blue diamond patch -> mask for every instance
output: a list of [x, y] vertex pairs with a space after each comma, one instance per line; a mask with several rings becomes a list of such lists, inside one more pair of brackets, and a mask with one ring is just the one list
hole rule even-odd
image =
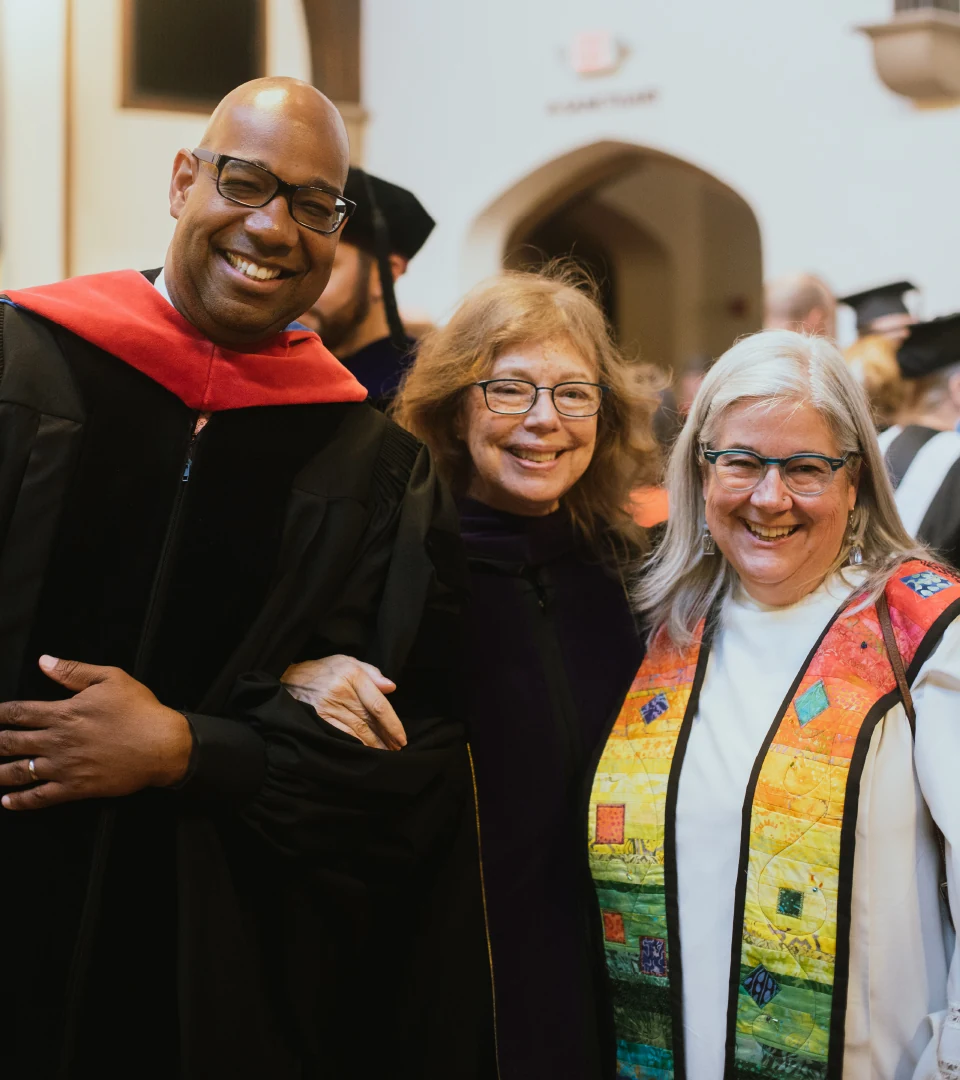
[[899, 579], [922, 598], [928, 598], [939, 592], [951, 587], [952, 583], [948, 580], [937, 574], [929, 571], [925, 571]]
[[640, 714], [645, 723], [649, 724], [666, 712], [669, 706], [668, 700], [663, 693], [659, 693], [653, 698], [640, 708]]
[[746, 977], [742, 984], [743, 988], [749, 993], [759, 1008], [765, 1007], [780, 991], [780, 986], [775, 979], [761, 963]]
[[804, 726], [825, 711], [830, 704], [824, 684], [822, 680], [818, 680], [795, 701], [795, 709], [800, 725]]

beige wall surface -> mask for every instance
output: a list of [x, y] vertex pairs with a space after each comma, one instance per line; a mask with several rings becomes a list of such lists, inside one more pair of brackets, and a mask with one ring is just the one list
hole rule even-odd
[[[4, 77], [4, 136], [3, 286], [22, 287], [56, 279], [66, 274], [86, 274], [124, 267], [143, 269], [161, 265], [174, 226], [168, 211], [168, 188], [173, 158], [179, 148], [196, 146], [205, 125], [205, 117], [190, 113], [121, 108], [121, 0], [3, 0], [3, 35], [0, 41], [0, 68]], [[267, 72], [310, 79], [310, 61], [300, 0], [268, 0]], [[70, 94], [65, 89], [67, 2], [72, 3]], [[64, 153], [69, 133], [69, 179]], [[65, 127], [67, 96], [70, 101], [68, 133]], [[69, 238], [64, 232], [69, 217]]]
[[[168, 189], [173, 158], [179, 148], [197, 146], [207, 119], [196, 114], [120, 108], [121, 31], [118, 0], [79, 0], [74, 26], [74, 87], [72, 112], [74, 143], [72, 274], [94, 273], [118, 267], [146, 268], [161, 265], [174, 226], [168, 212]], [[310, 70], [301, 10], [297, 0], [271, 0], [268, 10], [268, 74], [287, 74], [309, 79]]]
[[3, 251], [1, 286], [10, 288], [58, 279], [63, 272], [65, 205], [64, 194], [65, 161], [63, 129], [65, 110], [64, 66], [66, 22], [66, 0], [1, 0], [0, 5], [0, 76], [3, 113], [0, 167], [3, 171], [0, 235]]
[[[870, 43], [856, 27], [890, 18], [892, 0], [807, 0], [799, 5], [779, 0], [683, 0], [594, 0], [587, 6], [570, 0], [487, 0], [483, 5], [434, 0], [364, 0], [364, 102], [370, 114], [365, 157], [371, 169], [412, 187], [439, 223], [437, 229], [399, 284], [400, 300], [445, 316], [463, 290], [491, 265], [490, 250], [510, 229], [509, 215], [492, 226], [486, 213], [559, 159], [590, 157], [591, 148], [620, 144], [659, 151], [704, 170], [743, 198], [759, 221], [766, 275], [801, 269], [819, 271], [841, 292], [905, 276], [923, 285], [926, 315], [960, 309], [960, 280], [955, 269], [960, 237], [956, 176], [960, 175], [960, 109], [921, 111], [886, 89], [874, 72]], [[614, 71], [588, 77], [575, 72], [570, 53], [578, 32], [608, 30], [620, 45], [621, 59]]]
[[[498, 265], [505, 241], [520, 220], [569, 181], [569, 173], [631, 148], [663, 154], [697, 168], [743, 198], [759, 224], [766, 275], [804, 268], [822, 273], [839, 292], [905, 276], [923, 285], [926, 315], [960, 309], [960, 281], [955, 268], [960, 239], [955, 178], [960, 174], [960, 109], [921, 111], [885, 89], [873, 69], [869, 42], [855, 27], [890, 17], [890, 0], [806, 0], [802, 7], [768, 0], [684, 0], [683, 6], [650, 0], [592, 0], [588, 10], [573, 0], [487, 0], [483, 5], [436, 0], [363, 0], [363, 105], [369, 112], [364, 159], [373, 171], [415, 190], [439, 225], [398, 285], [401, 303], [443, 318], [468, 286]], [[179, 146], [195, 144], [204, 123], [197, 115], [120, 109], [120, 0], [0, 0], [0, 80], [2, 91], [2, 284], [12, 287], [38, 283], [71, 272], [158, 264], [172, 230], [165, 203], [171, 161]], [[301, 0], [268, 0], [268, 70], [309, 76], [309, 53]], [[571, 47], [578, 32], [608, 30], [618, 42], [621, 60], [609, 73], [586, 77], [573, 70]], [[671, 241], [688, 252], [674, 260], [674, 304], [694, 302], [700, 285], [688, 268], [707, 227], [701, 218], [699, 236], [682, 242], [682, 221]], [[653, 230], [672, 214], [666, 194], [650, 191], [644, 227]], [[718, 245], [737, 244], [735, 216], [713, 214], [710, 230]], [[69, 145], [65, 125], [67, 3], [73, 11]], [[686, 351], [681, 323], [676, 348]], [[68, 168], [70, 199], [63, 198]]]

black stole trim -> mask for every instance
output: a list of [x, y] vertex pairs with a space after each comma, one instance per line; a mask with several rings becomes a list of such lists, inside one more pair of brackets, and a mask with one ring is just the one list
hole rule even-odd
[[740, 983], [740, 962], [748, 871], [750, 829], [756, 785], [770, 746], [789, 706], [792, 702], [802, 679], [825, 638], [841, 613], [848, 605], [849, 601], [845, 600], [828, 622], [802, 664], [787, 692], [755, 760], [744, 798], [741, 826], [741, 844], [734, 909], [729, 990], [727, 1016], [727, 1034], [725, 1055], [724, 1080], [737, 1080], [735, 1049], [737, 1006]]
[[694, 719], [699, 709], [699, 699], [713, 640], [720, 617], [721, 602], [717, 602], [707, 617], [700, 645], [691, 691], [677, 738], [668, 779], [665, 806], [664, 841], [664, 882], [669, 968], [669, 984], [674, 1080], [686, 1080], [683, 1005], [683, 982], [679, 914], [679, 902], [676, 839], [676, 813], [681, 770]]
[[[837, 940], [827, 1061], [827, 1080], [842, 1080], [850, 966], [853, 874], [862, 773], [875, 729], [884, 716], [900, 699], [896, 688], [879, 699], [869, 711], [860, 728], [848, 770], [840, 844], [837, 911]], [[738, 1080], [735, 1059], [737, 1006], [740, 983], [740, 960], [748, 874], [749, 844], [754, 795], [760, 771], [783, 717], [824, 638], [851, 601], [844, 602], [830, 620], [805, 660], [789, 689], [756, 759], [745, 796], [741, 829], [741, 847], [733, 921], [724, 1080]], [[920, 669], [938, 645], [946, 629], [960, 614], [960, 600], [956, 600], [934, 621], [921, 642], [907, 671], [908, 682], [912, 685]]]

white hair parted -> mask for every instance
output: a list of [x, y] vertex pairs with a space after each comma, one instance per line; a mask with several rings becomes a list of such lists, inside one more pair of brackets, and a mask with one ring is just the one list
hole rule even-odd
[[701, 547], [705, 523], [702, 447], [719, 449], [712, 444], [726, 413], [735, 405], [753, 401], [759, 410], [784, 403], [811, 404], [825, 420], [841, 454], [854, 454], [847, 466], [851, 479], [859, 475], [857, 500], [851, 523], [829, 572], [843, 569], [854, 546], [859, 546], [864, 560], [857, 570], [868, 572], [858, 607], [877, 599], [897, 565], [910, 558], [933, 559], [930, 551], [909, 536], [900, 519], [864, 392], [851, 374], [836, 346], [828, 338], [772, 329], [741, 339], [718, 360], [703, 382], [671, 454], [667, 470], [669, 517], [664, 537], [643, 570], [634, 593], [637, 608], [654, 634], [663, 627], [677, 646], [684, 647], [718, 598], [727, 594], [738, 579], [723, 554], [704, 555]]

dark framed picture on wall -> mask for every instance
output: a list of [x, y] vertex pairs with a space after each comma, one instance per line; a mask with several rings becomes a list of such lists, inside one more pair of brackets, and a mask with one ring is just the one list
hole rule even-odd
[[123, 0], [123, 73], [122, 106], [177, 111], [210, 112], [222, 97], [238, 84], [265, 74], [266, 24], [265, 0]]

